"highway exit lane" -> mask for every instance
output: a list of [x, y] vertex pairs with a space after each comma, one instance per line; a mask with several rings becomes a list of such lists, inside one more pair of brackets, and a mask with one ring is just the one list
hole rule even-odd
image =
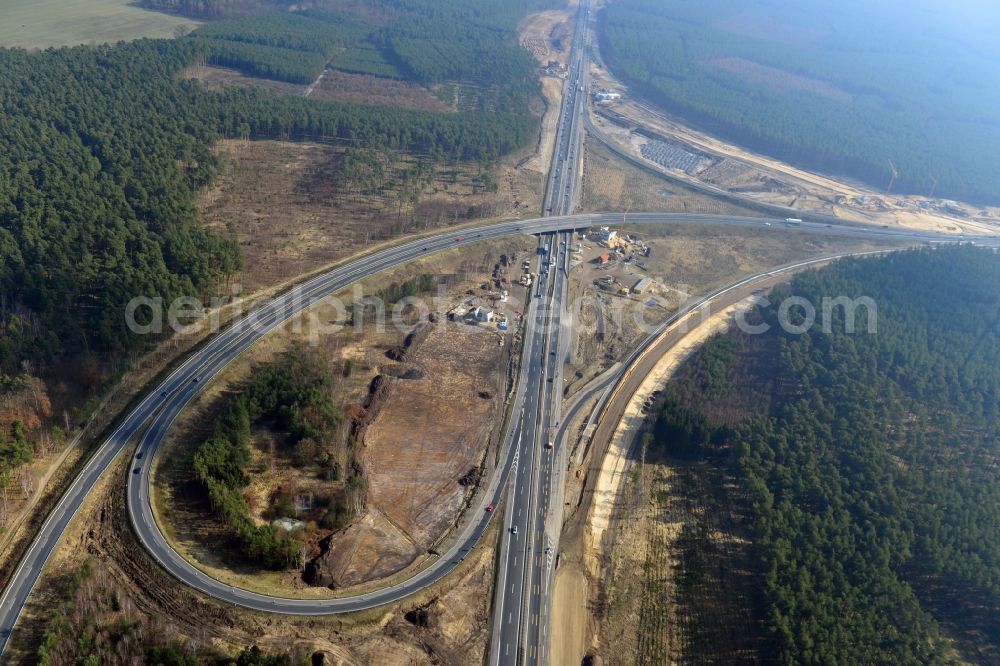
[[[443, 249], [521, 233], [535, 234], [621, 223], [620, 214], [593, 214], [510, 222], [448, 233], [404, 243], [352, 262], [306, 282], [220, 334], [186, 360], [145, 397], [95, 453], [49, 515], [0, 596], [0, 655], [4, 649], [43, 567], [90, 490], [130, 440], [157, 419], [156, 433], [166, 432], [159, 413], [175, 415], [212, 379], [213, 374], [277, 325], [358, 279]], [[228, 602], [262, 611], [295, 614], [328, 614], [368, 608], [398, 600], [440, 578], [450, 570], [450, 553], [411, 580], [371, 594], [322, 602], [279, 599], [224, 587], [193, 568], [171, 549], [162, 553], [162, 538], [154, 522], [146, 529], [151, 517], [148, 505], [148, 472], [130, 476], [129, 511], [141, 541], [167, 569], [185, 583]], [[992, 237], [952, 235], [879, 228], [831, 225], [807, 220], [793, 231], [831, 236], [956, 242], [961, 241], [996, 242]], [[773, 233], [786, 233], [781, 220], [767, 220], [774, 225], [766, 228], [762, 218], [728, 217], [694, 214], [635, 213], [629, 216], [628, 223], [663, 224], [708, 224], [727, 228], [764, 228]], [[145, 498], [136, 506], [131, 488], [135, 480], [143, 480]], [[470, 534], [481, 536], [489, 517], [470, 527]], [[148, 462], [155, 454], [158, 443], [147, 441], [148, 448], [142, 450]], [[501, 467], [499, 474], [505, 478], [510, 469]], [[499, 500], [499, 482], [495, 493], [490, 499]]]

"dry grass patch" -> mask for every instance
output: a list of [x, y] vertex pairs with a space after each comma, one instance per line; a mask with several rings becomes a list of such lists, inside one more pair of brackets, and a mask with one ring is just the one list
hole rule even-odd
[[634, 470], [620, 503], [613, 544], [605, 560], [604, 584], [598, 604], [599, 654], [616, 656], [617, 664], [699, 663], [730, 664], [759, 664], [763, 633], [758, 614], [760, 601], [755, 592], [761, 583], [750, 570], [749, 531], [745, 508], [734, 504], [725, 489], [733, 484], [717, 466], [672, 460], [651, 449], [648, 463]]
[[324, 72], [319, 83], [309, 96], [312, 99], [335, 102], [347, 102], [391, 106], [438, 112], [448, 112], [453, 109], [418, 84], [366, 75], [356, 74], [329, 69]]
[[[578, 321], [567, 374], [571, 381], [567, 393], [571, 394], [593, 377], [623, 358], [661, 322], [666, 320], [683, 302], [700, 296], [745, 276], [801, 259], [845, 252], [877, 249], [890, 245], [860, 239], [814, 236], [804, 233], [790, 233], [763, 227], [759, 230], [689, 225], [630, 225], [624, 231], [640, 236], [650, 248], [650, 255], [628, 264], [618, 261], [602, 268], [595, 263], [596, 256], [608, 250], [588, 241], [583, 242], [582, 263], [571, 271], [570, 297], [577, 306]], [[652, 288], [642, 295], [618, 293], [621, 288], [630, 288], [642, 277], [652, 277]], [[610, 277], [616, 280], [610, 288], [602, 287], [601, 281]]]
[[[285, 282], [366, 249], [373, 244], [402, 234], [434, 229], [460, 223], [535, 212], [541, 186], [511, 167], [501, 166], [491, 177], [496, 189], [488, 192], [478, 180], [482, 174], [474, 165], [435, 169], [428, 181], [401, 187], [390, 182], [382, 191], [363, 192], [342, 182], [344, 147], [308, 142], [253, 141], [226, 140], [218, 145], [226, 164], [216, 185], [200, 194], [199, 207], [203, 220], [218, 233], [236, 235], [245, 259], [245, 269], [237, 278], [247, 293]], [[402, 170], [415, 167], [414, 159], [387, 155], [390, 178], [401, 177]]]
[[[266, 571], [236, 563], [224, 547], [228, 534], [210, 513], [188, 464], [194, 448], [204, 441], [228, 394], [261, 365], [273, 362], [298, 341], [313, 339], [316, 324], [345, 323], [334, 308], [315, 307], [306, 326], [302, 320], [291, 321], [236, 360], [179, 419], [156, 463], [154, 506], [158, 522], [171, 544], [194, 565], [229, 584], [276, 595], [321, 598], [357, 593], [408, 576], [431, 560], [427, 550], [456, 522], [476, 484], [462, 483], [471, 469], [483, 464], [496, 437], [492, 425], [500, 422], [512, 342], [508, 332], [501, 348], [495, 326], [485, 329], [449, 322], [447, 329], [431, 325], [427, 336], [409, 348], [403, 360], [392, 359], [411, 329], [367, 325], [360, 335], [349, 327], [314, 338], [334, 368], [341, 369], [350, 361], [351, 374], [335, 378], [335, 401], [345, 414], [364, 423], [356, 433], [355, 452], [367, 490], [361, 512], [345, 529], [317, 530], [309, 559], [322, 555], [318, 569], [337, 590], [307, 585], [300, 571]], [[370, 294], [426, 273], [448, 285], [434, 315], [440, 322], [446, 309], [467, 297], [467, 290], [480, 294], [501, 254], [526, 253], [534, 244], [530, 237], [519, 237], [448, 250], [370, 278], [363, 283], [363, 294]], [[304, 468], [269, 452], [272, 433], [259, 429], [254, 435], [255, 479], [250, 488], [259, 521], [277, 492], [327, 497], [333, 487], [310, 467]], [[523, 293], [512, 288], [509, 302], [498, 307], [512, 320], [518, 315]], [[317, 519], [306, 509], [294, 517], [304, 520]], [[372, 387], [377, 377], [382, 385], [373, 401]], [[338, 295], [350, 307], [351, 289]], [[332, 533], [329, 543], [318, 543]]]
[[280, 95], [303, 95], [308, 87], [303, 85], [255, 77], [245, 76], [235, 69], [218, 66], [206, 65], [195, 65], [182, 70], [179, 76], [186, 79], [193, 79], [199, 81], [208, 89], [215, 92], [224, 92], [230, 88], [256, 88]]
[[675, 184], [623, 161], [597, 142], [588, 139], [585, 144], [585, 155], [581, 212], [636, 211], [724, 214], [755, 216], [760, 214], [712, 198]]

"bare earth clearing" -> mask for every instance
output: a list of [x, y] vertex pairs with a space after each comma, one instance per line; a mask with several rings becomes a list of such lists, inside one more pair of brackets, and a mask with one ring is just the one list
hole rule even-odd
[[198, 80], [210, 90], [220, 92], [232, 87], [250, 87], [263, 89], [275, 94], [284, 95], [306, 96], [321, 101], [372, 104], [441, 112], [447, 112], [453, 110], [420, 85], [397, 80], [344, 72], [332, 69], [325, 70], [315, 86], [316, 87], [242, 75], [238, 70], [217, 66], [200, 65], [187, 68], [182, 72], [181, 77]]
[[[335, 368], [352, 363], [350, 377], [337, 377], [336, 401], [344, 413], [362, 419], [358, 455], [368, 492], [363, 511], [344, 530], [317, 532], [317, 540], [333, 534], [328, 543], [308, 556], [316, 557], [323, 584], [335, 587], [337, 596], [372, 587], [363, 583], [406, 573], [428, 561], [428, 550], [456, 521], [476, 483], [463, 481], [480, 464], [487, 475], [493, 461], [487, 453], [496, 441], [508, 380], [512, 334], [499, 332], [495, 323], [476, 325], [447, 321], [445, 311], [460, 303], [489, 303], [488, 291], [479, 289], [503, 254], [522, 255], [535, 245], [531, 238], [521, 237], [447, 251], [365, 281], [361, 290], [366, 296], [423, 273], [441, 277], [450, 286], [426, 297], [434, 324], [423, 318], [407, 319], [399, 329], [391, 319], [383, 330], [367, 323], [359, 335], [350, 327], [332, 330], [345, 323], [343, 310], [321, 305], [301, 320], [294, 320], [238, 358], [178, 421], [156, 463], [154, 508], [162, 529], [177, 549], [198, 567], [223, 581], [265, 593], [317, 598], [333, 596], [328, 588], [307, 586], [299, 571], [270, 572], [231, 564], [219, 554], [226, 537], [217, 520], [207, 512], [188, 463], [192, 449], [205, 439], [224, 392], [298, 341], [317, 345]], [[260, 512], [279, 489], [293, 487], [299, 494], [326, 495], [329, 484], [268, 457], [267, 437], [257, 437], [259, 452], [254, 456], [265, 461], [251, 488]], [[513, 323], [519, 316], [524, 290], [514, 287], [507, 302], [490, 306]], [[426, 334], [413, 336], [402, 358], [398, 351], [416, 325]], [[353, 292], [339, 295], [350, 309]]]
[[124, 485], [128, 467], [123, 459], [100, 482], [43, 573], [36, 594], [32, 596], [6, 655], [11, 664], [32, 664], [51, 610], [67, 599], [66, 589], [74, 572], [88, 559], [114, 581], [114, 588], [123, 602], [114, 622], [131, 617], [140, 635], [149, 632], [178, 641], [197, 656], [215, 660], [254, 644], [281, 655], [293, 649], [306, 655], [320, 653], [345, 666], [459, 664], [482, 662], [488, 631], [488, 601], [493, 580], [495, 531], [488, 535], [447, 583], [430, 589], [402, 604], [350, 616], [296, 618], [247, 612], [196, 593], [167, 576], [134, 540], [124, 511]]
[[720, 201], [670, 182], [620, 159], [597, 141], [588, 138], [585, 143], [583, 187], [583, 196], [580, 208], [582, 212], [634, 211], [693, 213], [703, 213], [724, 215], [759, 216], [757, 212]]
[[[545, 67], [551, 62], [558, 63], [558, 67], [564, 68], [568, 62], [570, 43], [570, 12], [566, 10], [552, 10], [529, 15], [519, 28], [520, 41], [534, 56], [540, 67]], [[522, 168], [533, 173], [540, 183], [548, 172], [553, 151], [560, 108], [562, 101], [564, 78], [554, 72], [549, 73], [544, 71], [541, 80], [545, 109], [540, 138], [535, 152], [521, 164]]]
[[224, 92], [229, 88], [258, 88], [279, 95], [303, 95], [307, 89], [305, 85], [261, 78], [245, 76], [235, 69], [211, 65], [195, 65], [182, 70], [179, 74], [180, 78], [197, 80], [209, 90], [216, 92]]
[[[484, 192], [473, 184], [474, 169], [460, 166], [455, 174], [441, 169], [423, 190], [416, 205], [403, 193], [390, 188], [382, 193], [360, 193], [337, 185], [342, 166], [343, 148], [326, 144], [271, 141], [249, 142], [226, 140], [218, 147], [227, 162], [217, 184], [200, 195], [199, 208], [205, 222], [220, 233], [234, 232], [243, 251], [246, 269], [237, 278], [247, 294], [315, 271], [345, 257], [360, 252], [373, 243], [405, 233], [429, 230], [453, 224], [536, 212], [540, 198], [540, 184], [513, 168], [500, 166], [496, 192]], [[395, 165], [397, 170], [406, 166], [405, 160]]]
[[318, 85], [309, 96], [312, 99], [336, 102], [349, 102], [384, 105], [440, 112], [447, 112], [453, 110], [427, 90], [419, 85], [402, 81], [349, 73], [327, 69]]
[[510, 346], [498, 347], [500, 337], [469, 326], [444, 329], [435, 328], [413, 353], [405, 366], [419, 369], [422, 378], [393, 381], [373, 424], [366, 430], [362, 461], [369, 487], [366, 514], [345, 531], [335, 536], [334, 548], [322, 562], [336, 586], [340, 587], [395, 574], [426, 552], [458, 516], [470, 490], [459, 482], [467, 473], [478, 467], [489, 447], [498, 438], [497, 424], [502, 422], [502, 399]]
[[[1000, 229], [1000, 208], [985, 208], [920, 196], [898, 196], [795, 168], [782, 162], [744, 150], [687, 126], [681, 121], [638, 99], [631, 98], [626, 87], [601, 66], [594, 64], [592, 70], [594, 90], [605, 87], [625, 93], [622, 100], [608, 104], [600, 104], [592, 116], [596, 126], [605, 134], [637, 156], [642, 156], [642, 146], [652, 143], [681, 149], [701, 157], [701, 164], [688, 174], [678, 168], [668, 169], [673, 176], [702, 182], [752, 197], [761, 201], [878, 224], [896, 225], [908, 228], [956, 233], [997, 233]], [[730, 67], [739, 66], [743, 72], [748, 69], [745, 64], [727, 63]], [[807, 85], [802, 82], [784, 80], [784, 85]], [[649, 164], [664, 169], [663, 165], [647, 159]], [[759, 69], [750, 68], [753, 75], [763, 75]], [[652, 140], [649, 131], [661, 138]]]
[[[856, 250], [874, 249], [882, 246], [860, 239], [824, 238], [769, 228], [739, 230], [691, 226], [663, 227], [630, 224], [623, 232], [638, 235], [650, 247], [650, 255], [629, 263], [613, 259], [601, 266], [597, 258], [609, 250], [590, 240], [581, 241], [581, 264], [570, 273], [570, 296], [578, 320], [566, 375], [570, 380], [566, 395], [570, 396], [592, 378], [624, 358], [647, 335], [683, 303], [747, 275], [803, 258]], [[621, 289], [630, 290], [641, 278], [652, 278], [648, 290], [642, 294], [620, 294]]]

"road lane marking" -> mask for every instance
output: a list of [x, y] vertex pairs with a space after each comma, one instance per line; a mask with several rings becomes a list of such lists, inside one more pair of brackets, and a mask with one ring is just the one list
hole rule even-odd
[[[238, 348], [246, 346], [241, 333], [254, 330], [255, 326], [260, 326], [259, 321], [272, 317], [276, 326], [304, 308], [294, 308], [294, 303], [289, 299], [271, 305], [267, 312], [252, 312], [248, 317], [257, 316], [257, 320], [245, 319], [239, 324], [230, 329], [231, 333], [227, 340], [224, 333], [222, 340], [212, 353], [226, 353], [231, 344], [234, 351], [242, 351]], [[323, 292], [328, 290], [339, 281], [346, 281], [355, 275], [360, 274], [360, 270], [350, 271], [339, 270], [335, 275], [328, 275], [316, 281], [306, 283], [299, 292], [299, 296], [304, 295], [310, 301], [319, 299]], [[403, 247], [394, 252], [389, 252], [380, 256], [367, 258], [376, 259], [379, 265], [384, 264], [388, 266], [397, 257], [401, 257], [407, 252], [415, 252], [415, 248]], [[189, 357], [181, 368], [187, 368], [190, 362], [194, 362], [203, 357], [197, 354]], [[2, 600], [6, 602], [7, 597], [13, 586], [9, 585], [4, 592]], [[135, 412], [123, 421], [123, 426], [128, 424]], [[101, 457], [100, 451], [94, 458], [96, 460]], [[23, 573], [23, 567], [18, 566], [19, 573]], [[145, 422], [148, 417], [144, 416], [140, 421]], [[266, 326], [260, 328], [270, 328], [270, 323]], [[441, 249], [449, 246], [442, 244]], [[46, 553], [46, 558], [52, 553]], [[738, 226], [746, 226], [745, 223]], [[35, 539], [37, 543], [41, 539]], [[177, 390], [175, 386], [172, 390]], [[4, 645], [0, 645], [1, 650]]]

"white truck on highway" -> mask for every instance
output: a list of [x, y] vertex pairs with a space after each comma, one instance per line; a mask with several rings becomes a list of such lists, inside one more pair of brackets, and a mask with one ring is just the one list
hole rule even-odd
[[796, 218], [786, 218], [785, 221], [786, 226], [799, 226], [803, 223], [802, 219]]

